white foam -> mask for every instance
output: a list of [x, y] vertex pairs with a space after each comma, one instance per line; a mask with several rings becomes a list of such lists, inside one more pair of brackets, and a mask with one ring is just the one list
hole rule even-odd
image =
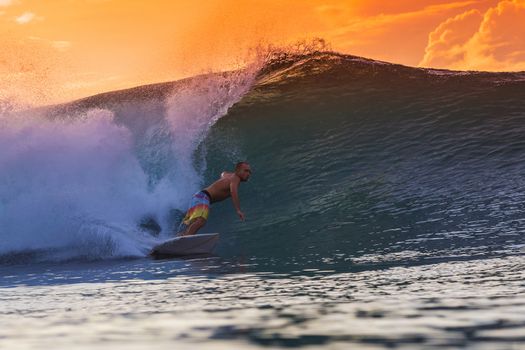
[[[166, 234], [168, 211], [173, 208], [184, 210], [190, 197], [202, 184], [203, 158], [194, 158], [195, 151], [215, 122], [248, 91], [253, 82], [256, 70], [247, 69], [242, 72], [219, 75], [207, 75], [191, 80], [166, 101], [166, 114], [171, 136], [171, 145], [157, 145], [153, 147], [171, 147], [175, 158], [168, 161], [169, 174], [152, 186], [148, 182], [147, 169], [142, 169], [136, 154], [136, 141], [126, 127], [114, 123], [114, 116], [110, 110], [91, 109], [80, 118], [55, 120], [40, 119], [27, 111], [15, 118], [5, 111], [0, 116], [0, 254], [33, 250], [53, 250], [57, 259], [80, 256], [94, 258], [144, 255], [157, 240], [137, 229], [137, 223], [146, 215], [157, 217]], [[195, 168], [195, 161], [200, 162], [199, 167]]]
[[133, 154], [130, 134], [126, 129], [113, 123], [111, 112], [102, 110], [90, 110], [82, 120], [63, 122], [37, 119], [27, 115], [23, 118], [8, 120], [4, 117], [0, 132], [0, 233], [1, 240], [0, 253], [32, 249], [42, 249], [74, 246], [86, 239], [86, 228], [90, 226], [90, 222], [103, 222], [106, 227], [114, 223], [117, 227], [130, 226], [139, 219], [149, 201], [145, 176]]
[[[170, 178], [176, 178], [177, 183], [182, 184], [177, 188], [181, 191], [178, 195], [187, 198], [202, 185], [202, 175], [206, 166], [204, 159], [195, 153], [199, 145], [204, 139], [211, 127], [216, 121], [227, 113], [228, 109], [241, 99], [254, 83], [257, 67], [253, 65], [239, 71], [221, 74], [208, 74], [194, 78], [171, 95], [166, 102], [167, 118], [171, 129], [173, 153], [177, 155]], [[195, 163], [199, 165], [196, 169]]]

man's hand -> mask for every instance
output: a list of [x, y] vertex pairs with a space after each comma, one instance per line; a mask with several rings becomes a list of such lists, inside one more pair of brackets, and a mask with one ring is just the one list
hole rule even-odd
[[237, 214], [238, 214], [241, 221], [244, 221], [245, 217], [243, 212], [241, 210], [237, 210]]

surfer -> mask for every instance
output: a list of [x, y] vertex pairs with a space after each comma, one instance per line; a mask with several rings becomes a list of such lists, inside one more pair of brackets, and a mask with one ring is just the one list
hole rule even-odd
[[181, 224], [187, 227], [176, 235], [181, 236], [193, 235], [204, 226], [207, 221], [211, 203], [219, 202], [231, 196], [234, 207], [240, 219], [244, 221], [245, 217], [240, 208], [240, 203], [238, 195], [238, 188], [241, 182], [247, 182], [251, 174], [251, 170], [250, 165], [243, 161], [236, 164], [234, 172], [225, 171], [221, 173], [221, 177], [216, 181], [204, 189], [194, 194], [191, 200], [190, 206]]

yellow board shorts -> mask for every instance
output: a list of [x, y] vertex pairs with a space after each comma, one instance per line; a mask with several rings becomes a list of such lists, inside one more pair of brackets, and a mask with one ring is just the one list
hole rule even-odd
[[194, 194], [191, 200], [189, 208], [183, 221], [183, 225], [188, 225], [192, 223], [195, 219], [200, 218], [207, 220], [208, 218], [210, 207], [210, 199], [206, 193], [201, 191]]

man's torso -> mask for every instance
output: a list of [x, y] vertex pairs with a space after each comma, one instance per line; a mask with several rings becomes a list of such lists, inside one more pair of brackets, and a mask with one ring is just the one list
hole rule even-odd
[[211, 196], [211, 203], [221, 201], [231, 196], [230, 186], [232, 177], [236, 174], [228, 172], [223, 172], [220, 179], [216, 181], [209, 186], [204, 189], [208, 191]]

